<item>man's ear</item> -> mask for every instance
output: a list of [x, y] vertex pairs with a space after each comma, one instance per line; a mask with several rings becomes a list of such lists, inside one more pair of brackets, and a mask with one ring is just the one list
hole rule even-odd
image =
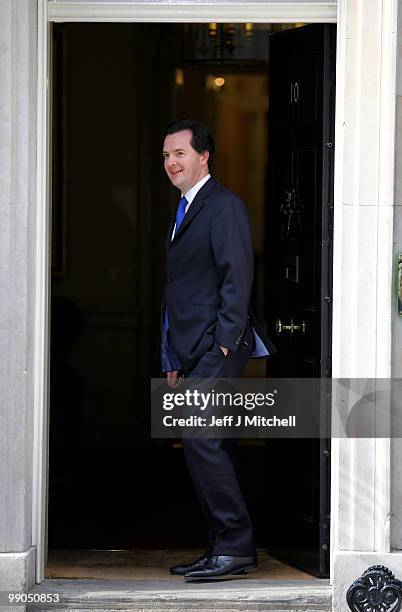
[[209, 153], [210, 152], [206, 150], [201, 154], [202, 158], [202, 161], [205, 162], [205, 165], [208, 165]]

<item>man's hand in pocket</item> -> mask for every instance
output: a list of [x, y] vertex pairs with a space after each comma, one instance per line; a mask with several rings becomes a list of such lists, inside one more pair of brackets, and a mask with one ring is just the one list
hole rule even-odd
[[168, 371], [167, 374], [167, 380], [168, 386], [172, 388], [176, 388], [179, 387], [182, 381], [183, 377], [180, 373], [180, 371]]

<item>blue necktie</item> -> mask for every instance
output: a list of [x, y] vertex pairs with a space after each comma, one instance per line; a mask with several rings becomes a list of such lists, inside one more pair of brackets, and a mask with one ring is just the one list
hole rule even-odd
[[[183, 220], [186, 213], [186, 207], [188, 203], [184, 195], [180, 200], [177, 210], [175, 224], [175, 235], [176, 235]], [[167, 310], [165, 306], [164, 321], [164, 327], [166, 331], [169, 326]]]
[[188, 203], [184, 195], [180, 200], [177, 211], [176, 216], [175, 236], [177, 233], [186, 213], [185, 209]]

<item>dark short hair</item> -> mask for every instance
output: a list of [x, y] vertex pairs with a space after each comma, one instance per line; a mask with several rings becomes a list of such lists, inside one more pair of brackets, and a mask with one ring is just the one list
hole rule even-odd
[[214, 155], [215, 145], [215, 141], [208, 126], [199, 121], [187, 118], [183, 118], [175, 121], [170, 124], [166, 130], [165, 137], [170, 134], [173, 134], [185, 130], [190, 130], [192, 133], [192, 137], [190, 143], [194, 150], [198, 153], [209, 152], [208, 163], [208, 168], [211, 169]]

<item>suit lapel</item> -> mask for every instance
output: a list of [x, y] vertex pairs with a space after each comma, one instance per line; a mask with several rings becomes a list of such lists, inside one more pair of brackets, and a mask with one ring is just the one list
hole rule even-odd
[[200, 211], [206, 203], [206, 200], [214, 186], [216, 185], [216, 181], [211, 177], [201, 188], [197, 193], [188, 210], [178, 230], [175, 234], [173, 240], [170, 240], [171, 235], [173, 230], [174, 220], [172, 224], [168, 237], [169, 242], [170, 242], [169, 246], [175, 243], [176, 239], [181, 235], [186, 228]]
[[167, 235], [166, 244], [166, 249], [168, 249], [170, 245], [171, 241], [171, 238], [173, 230], [175, 224], [175, 220], [173, 219], [170, 225], [169, 230]]

